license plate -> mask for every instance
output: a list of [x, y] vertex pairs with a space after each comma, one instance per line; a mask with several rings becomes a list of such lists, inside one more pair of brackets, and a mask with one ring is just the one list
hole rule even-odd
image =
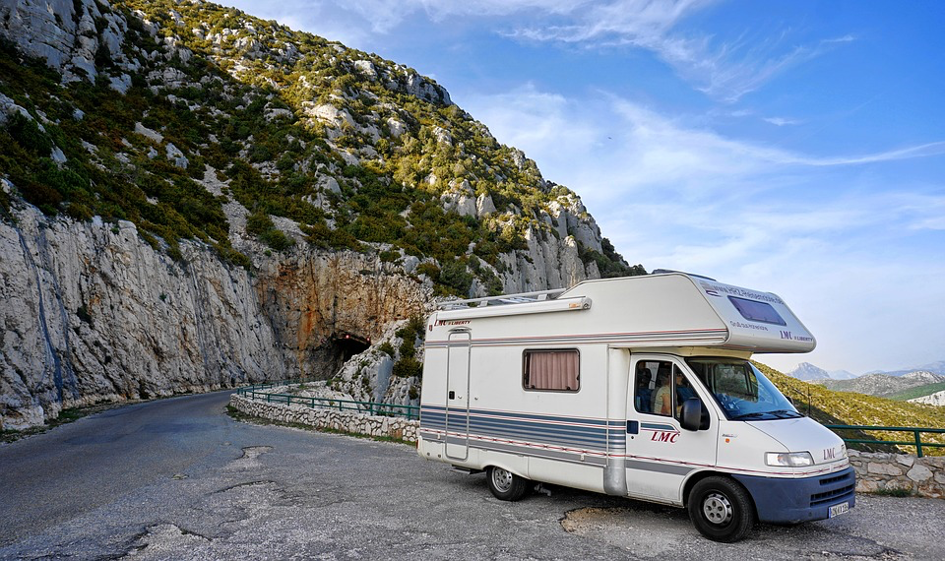
[[831, 518], [847, 513], [849, 510], [849, 502], [843, 502], [843, 503], [832, 506], [829, 509], [829, 517]]

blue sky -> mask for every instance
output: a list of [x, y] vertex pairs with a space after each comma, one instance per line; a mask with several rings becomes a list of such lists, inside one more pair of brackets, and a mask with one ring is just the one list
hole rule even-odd
[[856, 1], [651, 1], [567, 2], [559, 0], [413, 0], [231, 1], [223, 3], [415, 68], [447, 88], [455, 102], [489, 127], [499, 141], [519, 148], [536, 161], [546, 178], [576, 190], [612, 242], [631, 264], [697, 272], [728, 283], [780, 293], [818, 339], [818, 349], [807, 355], [758, 356], [759, 360], [786, 371], [805, 360], [829, 370], [899, 369], [945, 360], [945, 90], [945, 3]]

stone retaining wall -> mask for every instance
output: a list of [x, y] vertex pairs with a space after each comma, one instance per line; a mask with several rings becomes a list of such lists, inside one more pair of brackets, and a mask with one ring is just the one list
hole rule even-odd
[[872, 492], [904, 489], [920, 496], [936, 498], [945, 498], [945, 457], [927, 457], [918, 458], [914, 455], [883, 453], [869, 453], [850, 450], [848, 452], [851, 464], [856, 471], [858, 492]]
[[311, 407], [299, 404], [286, 405], [250, 399], [234, 393], [230, 400], [230, 405], [245, 414], [281, 422], [301, 424], [323, 429], [331, 429], [354, 434], [361, 434], [376, 437], [389, 437], [409, 442], [416, 442], [419, 422], [402, 418], [361, 414], [354, 412]]

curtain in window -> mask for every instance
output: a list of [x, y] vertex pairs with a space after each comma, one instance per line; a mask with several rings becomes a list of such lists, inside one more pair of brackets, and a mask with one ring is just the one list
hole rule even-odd
[[579, 387], [579, 354], [577, 350], [559, 350], [557, 351], [533, 351], [527, 352], [527, 359], [528, 387], [541, 390], [567, 390], [576, 391]]

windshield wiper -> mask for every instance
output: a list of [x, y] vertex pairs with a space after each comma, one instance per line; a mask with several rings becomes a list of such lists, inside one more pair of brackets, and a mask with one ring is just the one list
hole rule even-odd
[[803, 417], [803, 415], [795, 411], [783, 409], [781, 410], [754, 412], [749, 412], [728, 418], [731, 420], [736, 420], [757, 419], [769, 416], [780, 419], [788, 419], [792, 418]]
[[753, 419], [769, 415], [769, 412], [749, 412], [728, 418], [731, 420]]
[[769, 412], [770, 414], [778, 416], [782, 416], [785, 418], [794, 418], [805, 417], [797, 411], [791, 410], [783, 409], [781, 410], [777, 410]]

